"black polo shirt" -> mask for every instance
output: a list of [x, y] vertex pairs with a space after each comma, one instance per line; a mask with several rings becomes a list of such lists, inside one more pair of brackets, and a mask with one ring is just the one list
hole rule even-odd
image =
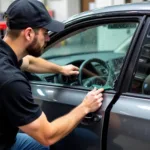
[[35, 104], [33, 99], [32, 97], [31, 88], [29, 84], [28, 80], [25, 75], [20, 69], [20, 67], [16, 56], [12, 49], [2, 40], [0, 38], [0, 150], [6, 149], [12, 145], [15, 141], [15, 138], [18, 131], [18, 127], [21, 126], [25, 125], [30, 123], [36, 119], [41, 115], [41, 111], [40, 107], [36, 104]]

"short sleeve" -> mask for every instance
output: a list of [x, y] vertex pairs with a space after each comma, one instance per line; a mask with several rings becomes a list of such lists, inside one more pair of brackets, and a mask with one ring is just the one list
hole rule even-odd
[[4, 86], [2, 91], [3, 93], [3, 102], [6, 114], [8, 117], [13, 126], [17, 126], [16, 127], [25, 125], [30, 123], [37, 119], [41, 114], [42, 112], [38, 104], [35, 104], [32, 95], [29, 84], [23, 81], [13, 81], [8, 84]]

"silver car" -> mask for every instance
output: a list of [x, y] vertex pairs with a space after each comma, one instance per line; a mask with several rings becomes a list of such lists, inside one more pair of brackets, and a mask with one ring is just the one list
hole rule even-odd
[[65, 21], [65, 30], [59, 33], [51, 33], [51, 39], [41, 57], [60, 65], [72, 64], [80, 68], [80, 74], [77, 76], [65, 76], [58, 74], [34, 74], [26, 73], [31, 83], [33, 95], [36, 102], [40, 104], [48, 119], [50, 121], [71, 111], [75, 106], [79, 105], [81, 101], [88, 91], [95, 87], [99, 88], [103, 87], [105, 89], [103, 105], [97, 112], [88, 114], [72, 132], [62, 140], [51, 146], [51, 150], [150, 150], [150, 67], [150, 5], [149, 1], [144, 3], [130, 4], [107, 7], [101, 9], [97, 9], [79, 14], [72, 17]]

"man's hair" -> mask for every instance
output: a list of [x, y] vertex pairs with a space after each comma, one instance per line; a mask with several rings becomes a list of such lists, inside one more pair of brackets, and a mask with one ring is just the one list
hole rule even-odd
[[[6, 33], [6, 35], [13, 39], [14, 39], [18, 38], [22, 30], [18, 30], [12, 29], [7, 28]], [[6, 22], [7, 26], [8, 24], [9, 18], [8, 18], [7, 14], [3, 14], [5, 15], [3, 17]]]
[[[17, 39], [20, 35], [20, 34], [23, 29], [20, 30], [16, 29], [11, 29], [7, 28], [6, 33], [6, 35], [13, 39]], [[40, 29], [33, 29], [33, 31], [37, 34], [39, 30]]]
[[[6, 33], [6, 35], [13, 39], [14, 39], [18, 38], [20, 34], [23, 29], [18, 30], [20, 29], [13, 29], [7, 28]], [[6, 22], [7, 26], [8, 25], [9, 19], [8, 15], [5, 13], [3, 17]], [[39, 29], [38, 27], [37, 29], [33, 29], [36, 34], [38, 33]]]
[[6, 35], [13, 39], [17, 39], [19, 37], [22, 30], [18, 30], [12, 29], [7, 28], [6, 33]]

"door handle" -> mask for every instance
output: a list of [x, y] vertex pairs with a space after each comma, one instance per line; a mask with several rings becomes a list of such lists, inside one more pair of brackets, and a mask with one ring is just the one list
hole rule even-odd
[[85, 125], [89, 125], [95, 123], [95, 122], [99, 122], [102, 118], [102, 116], [98, 114], [93, 113], [89, 113], [89, 114], [85, 116], [83, 120], [82, 119], [81, 124]]

